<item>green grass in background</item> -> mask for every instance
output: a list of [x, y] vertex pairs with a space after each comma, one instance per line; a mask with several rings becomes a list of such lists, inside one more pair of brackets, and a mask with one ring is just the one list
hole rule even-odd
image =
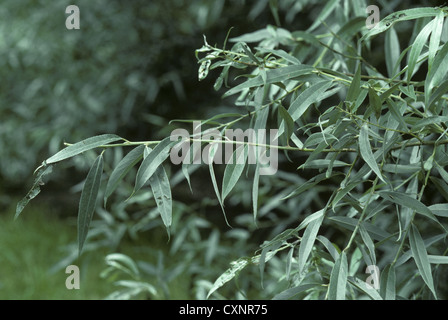
[[76, 227], [71, 226], [65, 221], [59, 219], [44, 208], [30, 206], [25, 214], [15, 221], [13, 210], [0, 214], [0, 299], [101, 299], [114, 290], [114, 286], [100, 278], [99, 274], [105, 267], [103, 260], [103, 256], [99, 251], [95, 257], [91, 255], [80, 260], [80, 269], [81, 281], [79, 290], [68, 290], [65, 285], [66, 278], [70, 275], [65, 273], [65, 268], [55, 272], [50, 272], [51, 268], [68, 254], [62, 249], [76, 239]]
[[[61, 219], [55, 213], [41, 205], [32, 204], [17, 220], [13, 219], [15, 210], [13, 207], [5, 212], [0, 213], [0, 300], [48, 300], [103, 299], [113, 292], [123, 288], [115, 286], [113, 282], [99, 276], [107, 267], [104, 259], [106, 255], [115, 251], [104, 248], [96, 249], [92, 252], [84, 252], [80, 259], [73, 262], [63, 262], [68, 256], [67, 247], [76, 245], [77, 234], [76, 219], [65, 218]], [[167, 253], [167, 247], [166, 238], [156, 233], [150, 239], [144, 236], [136, 242], [126, 241], [120, 245], [120, 251], [128, 255], [136, 261], [143, 261], [158, 266], [161, 253], [165, 257], [163, 269], [169, 270], [173, 265], [175, 257], [170, 257]], [[169, 295], [164, 294], [164, 287], [160, 285], [160, 276], [143, 276], [142, 280], [155, 285], [158, 290], [158, 297], [151, 297], [157, 299], [190, 299], [194, 298], [190, 289], [190, 278], [184, 275], [180, 275], [166, 283]], [[78, 266], [80, 271], [80, 289], [68, 290], [65, 285], [66, 280], [69, 275], [65, 273], [66, 264], [74, 264]], [[126, 275], [118, 274], [114, 280], [130, 280]], [[143, 295], [137, 298], [148, 298]], [[56, 268], [59, 263], [60, 267]]]

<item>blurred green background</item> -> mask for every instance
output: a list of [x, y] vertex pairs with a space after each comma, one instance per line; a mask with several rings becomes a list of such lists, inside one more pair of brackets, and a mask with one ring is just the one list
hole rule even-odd
[[[58, 165], [42, 192], [29, 206], [17, 221], [13, 221], [15, 205], [27, 192], [33, 181], [33, 171], [42, 161], [62, 148], [64, 142], [74, 142], [103, 133], [115, 133], [130, 140], [154, 140], [168, 135], [174, 127], [168, 124], [169, 120], [204, 118], [228, 106], [213, 89], [213, 77], [199, 82], [197, 76], [198, 65], [193, 51], [203, 45], [203, 34], [211, 41], [222, 44], [229, 29], [233, 26], [235, 35], [255, 30], [274, 22], [266, 1], [252, 2], [241, 0], [194, 1], [185, 0], [151, 1], [95, 0], [68, 1], [6, 0], [0, 4], [0, 281], [0, 299], [78, 299], [103, 298], [116, 289], [112, 282], [99, 276], [105, 268], [104, 256], [117, 250], [160, 266], [166, 251], [174, 249], [167, 242], [166, 233], [153, 216], [147, 224], [140, 215], [136, 218], [127, 212], [112, 209], [100, 216], [110, 223], [103, 229], [93, 227], [92, 235], [101, 234], [79, 261], [73, 254], [76, 237], [76, 218], [80, 187], [92, 162], [89, 154], [77, 157], [72, 161]], [[192, 283], [179, 283], [179, 275], [186, 270], [180, 270], [164, 283], [156, 271], [152, 272], [165, 293], [158, 297], [188, 298], [193, 296], [186, 288]], [[66, 290], [64, 268], [71, 263], [79, 264], [82, 278], [81, 290]], [[73, 3], [80, 8], [80, 30], [67, 30], [65, 8]], [[206, 232], [206, 240], [213, 233], [212, 240], [216, 238], [216, 230], [198, 217], [191, 217], [191, 225]], [[131, 226], [142, 225], [140, 233], [152, 231], [143, 237], [129, 236]], [[177, 197], [189, 199], [190, 192], [184, 184]], [[137, 204], [130, 210], [133, 214], [149, 209]], [[126, 150], [114, 153], [118, 160]]]
[[[233, 26], [232, 37], [277, 24], [269, 4], [277, 3], [282, 23], [291, 31], [307, 29], [326, 1], [286, 0], [278, 1], [210, 0], [94, 0], [61, 1], [33, 0], [3, 0], [0, 7], [0, 299], [102, 299], [113, 293], [120, 298], [203, 299], [214, 280], [228, 267], [229, 262], [240, 257], [251, 255], [269, 235], [263, 224], [254, 227], [251, 210], [250, 191], [245, 184], [237, 185], [228, 207], [230, 217], [238, 227], [228, 230], [212, 189], [208, 172], [199, 170], [192, 179], [194, 194], [172, 168], [166, 167], [172, 180], [174, 205], [172, 234], [169, 241], [149, 191], [141, 194], [132, 201], [123, 203], [132, 189], [132, 178], [124, 181], [106, 209], [98, 207], [83, 255], [78, 259], [76, 255], [76, 217], [82, 184], [96, 154], [88, 152], [72, 160], [57, 165], [41, 193], [25, 210], [17, 221], [13, 220], [16, 203], [24, 196], [32, 184], [34, 169], [44, 160], [61, 149], [64, 142], [76, 142], [98, 134], [114, 133], [133, 141], [155, 140], [168, 136], [176, 126], [168, 123], [174, 119], [205, 119], [222, 112], [232, 112], [235, 108], [230, 99], [222, 100], [221, 93], [213, 90], [216, 73], [198, 82], [198, 67], [194, 51], [202, 46], [204, 34], [209, 42], [221, 46], [229, 30]], [[239, 280], [251, 295], [243, 298], [268, 298], [283, 283], [266, 284], [262, 293], [242, 276]], [[81, 290], [66, 290], [65, 266], [77, 264], [81, 272]], [[67, 30], [65, 7], [74, 4], [80, 8], [80, 30]], [[150, 295], [144, 290], [117, 286], [119, 280], [145, 281], [155, 287], [157, 293]], [[133, 262], [111, 265], [106, 263], [105, 256], [115, 252], [126, 254], [135, 262], [138, 272], [133, 271]], [[295, 218], [288, 212], [283, 212], [284, 216], [272, 219], [268, 225], [276, 231], [281, 230]], [[105, 170], [107, 174], [127, 151], [118, 149], [107, 155]], [[260, 203], [265, 196], [278, 202], [275, 192], [267, 185], [259, 190]], [[404, 1], [377, 1], [389, 13]], [[266, 272], [265, 278], [283, 268], [282, 262], [272, 259], [273, 269]], [[249, 270], [251, 282], [260, 283], [258, 270]], [[241, 298], [233, 287], [230, 297]]]

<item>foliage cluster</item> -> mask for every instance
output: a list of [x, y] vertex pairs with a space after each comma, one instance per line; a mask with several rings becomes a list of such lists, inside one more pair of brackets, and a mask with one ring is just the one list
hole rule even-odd
[[[445, 20], [448, 11], [446, 7], [405, 8], [388, 12], [375, 28], [368, 30], [365, 25], [367, 4], [364, 0], [352, 1], [333, 0], [318, 5], [314, 22], [304, 30], [290, 30], [280, 25], [283, 6], [288, 6], [288, 14], [298, 13], [308, 2], [284, 2], [280, 8], [275, 0], [260, 2], [270, 8], [277, 24], [234, 37], [226, 37], [222, 45], [210, 45], [210, 37], [204, 38], [204, 45], [195, 51], [199, 66], [199, 81], [215, 75], [214, 90], [223, 90], [223, 98], [232, 100], [236, 106], [201, 121], [203, 130], [216, 129], [222, 133], [231, 128], [278, 129], [280, 145], [275, 147], [279, 152], [279, 171], [273, 176], [260, 176], [260, 164], [195, 165], [183, 164], [180, 168], [169, 164], [169, 152], [178, 142], [166, 137], [161, 140], [131, 141], [115, 134], [98, 135], [67, 146], [46, 160], [37, 170], [35, 182], [29, 194], [18, 205], [17, 214], [39, 193], [43, 180], [57, 164], [82, 154], [90, 155], [92, 165], [82, 189], [78, 220], [78, 253], [87, 244], [117, 243], [126, 234], [132, 235], [164, 225], [170, 238], [170, 256], [183, 260], [168, 270], [143, 262], [137, 263], [122, 254], [108, 256], [109, 271], [122, 270], [133, 279], [119, 283], [126, 288], [112, 297], [132, 297], [143, 292], [154, 297], [168, 297], [166, 283], [186, 273], [192, 278], [195, 298], [352, 299], [446, 299], [448, 289], [446, 284], [448, 195], [447, 149], [448, 29]], [[205, 197], [196, 203], [186, 205], [172, 195], [176, 187], [189, 184], [194, 195], [193, 178], [204, 173], [209, 176], [213, 198]], [[159, 287], [137, 279], [139, 268], [160, 276]], [[377, 290], [369, 284], [365, 270], [367, 266], [376, 266], [380, 272]], [[212, 215], [220, 211], [231, 228], [214, 223]], [[209, 277], [220, 268], [221, 272], [213, 280]], [[104, 206], [97, 206], [97, 198], [104, 199]], [[193, 120], [172, 121], [189, 125]], [[101, 220], [91, 220], [96, 210]], [[237, 290], [228, 285], [234, 278]], [[210, 200], [219, 211], [211, 210]], [[209, 146], [209, 141], [202, 141], [203, 147]], [[209, 148], [211, 159], [215, 149]], [[220, 265], [225, 260], [231, 265]]]

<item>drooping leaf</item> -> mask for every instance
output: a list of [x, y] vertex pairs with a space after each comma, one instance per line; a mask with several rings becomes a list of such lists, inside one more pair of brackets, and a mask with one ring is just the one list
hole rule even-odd
[[222, 202], [234, 187], [239, 179], [244, 169], [247, 160], [248, 154], [248, 145], [246, 145], [238, 148], [237, 147], [232, 156], [232, 163], [228, 163], [224, 172], [223, 182], [222, 189]]
[[299, 249], [298, 264], [298, 271], [300, 275], [304, 268], [315, 242], [317, 234], [322, 223], [324, 217], [323, 215], [318, 219], [314, 220], [310, 222], [306, 228], [301, 241]]
[[428, 259], [428, 256], [424, 242], [417, 228], [413, 223], [409, 235], [409, 239], [412, 253], [414, 260], [423, 279], [426, 284], [433, 294], [437, 300], [437, 295], [435, 290], [430, 263]]
[[380, 289], [380, 293], [384, 300], [395, 300], [396, 296], [396, 284], [395, 267], [392, 265], [388, 265], [383, 271], [381, 274]]
[[103, 157], [101, 153], [95, 161], [88, 173], [84, 186], [82, 190], [81, 196], [79, 204], [78, 219], [78, 254], [80, 255], [82, 251], [83, 246], [88, 233], [89, 227], [95, 210], [96, 202], [98, 195], [101, 181], [101, 177], [103, 172]]
[[30, 201], [36, 197], [40, 192], [41, 190], [41, 186], [44, 184], [43, 179], [44, 177], [52, 172], [52, 166], [50, 165], [51, 166], [46, 166], [42, 167], [38, 170], [32, 187], [27, 194], [17, 205], [14, 219], [17, 219], [21, 213]]
[[348, 273], [348, 266], [347, 259], [345, 251], [342, 251], [338, 259], [335, 263], [331, 272], [329, 285], [328, 292], [328, 300], [345, 300], [346, 296], [346, 292]]
[[389, 77], [393, 77], [394, 75], [394, 68], [399, 58], [400, 54], [400, 45], [397, 33], [396, 34], [395, 28], [391, 27], [386, 33], [385, 46], [385, 51], [386, 65]]
[[371, 299], [376, 300], [382, 300], [381, 296], [380, 295], [375, 289], [371, 287], [364, 281], [356, 277], [350, 277], [349, 275], [348, 279], [348, 283], [352, 285], [362, 292], [368, 295]]
[[112, 172], [109, 178], [106, 188], [104, 198], [104, 204], [106, 207], [107, 200], [114, 191], [118, 186], [120, 182], [126, 175], [143, 157], [143, 152], [145, 147], [144, 145], [140, 145], [128, 153], [117, 165]]
[[420, 201], [405, 194], [399, 192], [391, 191], [380, 191], [379, 194], [386, 199], [391, 201], [397, 204], [411, 209], [416, 211], [416, 212], [425, 216], [438, 223], [440, 223], [429, 208]]
[[370, 87], [369, 86], [369, 91], [368, 96], [369, 94], [369, 100], [370, 104], [375, 112], [375, 115], [378, 120], [381, 116], [382, 104], [380, 97], [376, 94], [376, 91]]
[[321, 285], [318, 283], [308, 283], [310, 284], [305, 284], [290, 288], [283, 291], [275, 295], [272, 299], [275, 300], [286, 300], [294, 298], [296, 296], [301, 293], [318, 286]]
[[321, 25], [324, 20], [330, 15], [337, 6], [339, 2], [339, 0], [330, 0], [332, 1], [328, 1], [322, 10], [316, 18], [313, 24], [311, 25], [307, 31], [310, 32], [312, 31], [320, 25]]
[[218, 148], [218, 144], [212, 144], [209, 149], [208, 161], [209, 163], [209, 169], [210, 175], [212, 182], [213, 187], [217, 198], [222, 210], [226, 222], [230, 227], [230, 224], [228, 223], [224, 207], [223, 200], [221, 196], [221, 194], [219, 190], [216, 178], [213, 165], [213, 160], [215, 156], [216, 152]]
[[433, 21], [431, 21], [420, 31], [411, 47], [408, 58], [407, 81], [409, 82], [414, 72], [414, 69], [417, 63], [418, 58], [425, 44], [426, 43], [433, 28]]
[[425, 81], [425, 104], [428, 105], [433, 89], [441, 84], [448, 72], [448, 42], [447, 42], [437, 54], [434, 59], [431, 70], [429, 71]]
[[170, 147], [177, 143], [177, 141], [171, 141], [169, 136], [160, 142], [150, 153], [142, 162], [138, 170], [134, 189], [133, 194], [140, 190], [143, 186], [151, 177], [157, 169], [169, 155]]
[[428, 70], [430, 71], [432, 68], [433, 61], [440, 43], [441, 36], [443, 27], [444, 17], [444, 12], [440, 11], [434, 19], [432, 32], [429, 44], [428, 55]]
[[364, 124], [361, 128], [359, 138], [359, 144], [360, 152], [361, 156], [368, 165], [383, 182], [385, 182], [372, 151], [369, 139], [369, 129], [367, 124]]
[[[303, 114], [307, 110], [310, 105], [318, 101], [322, 94], [331, 86], [332, 82], [327, 80], [323, 80], [325, 81], [320, 81], [312, 85], [301, 93], [298, 96], [291, 104], [287, 112], [291, 115], [292, 120], [297, 121]], [[279, 132], [281, 131], [279, 128]]]
[[169, 179], [162, 164], [154, 173], [150, 178], [149, 181], [159, 213], [166, 228], [168, 233], [172, 222], [172, 198], [170, 184]]
[[294, 122], [293, 120], [288, 112], [283, 106], [279, 105], [278, 110], [279, 116], [282, 120], [282, 121], [285, 125], [285, 127], [286, 141], [289, 146], [289, 140], [291, 136], [294, 131]]

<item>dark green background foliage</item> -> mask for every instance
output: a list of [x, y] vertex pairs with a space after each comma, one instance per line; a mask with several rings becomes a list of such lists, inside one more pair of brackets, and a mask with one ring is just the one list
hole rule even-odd
[[[79, 264], [84, 270], [92, 257], [103, 258], [100, 283], [113, 283], [121, 289], [107, 289], [109, 298], [198, 299], [448, 299], [447, 273], [448, 159], [447, 95], [448, 47], [447, 9], [433, 2], [391, 1], [272, 1], [198, 1], [174, 0], [166, 1], [76, 1], [49, 5], [42, 1], [29, 1], [28, 6], [5, 0], [0, 11], [2, 42], [1, 77], [0, 178], [5, 208], [32, 185], [30, 193], [17, 205], [16, 217], [35, 196], [59, 215], [58, 223], [71, 226], [78, 231], [78, 241], [60, 248], [48, 276], [63, 271], [68, 264]], [[167, 157], [173, 143], [166, 139], [174, 128], [191, 130], [193, 119], [205, 120], [201, 129], [279, 129], [279, 170], [273, 175], [259, 175], [259, 165], [172, 165]], [[76, 3], [81, 10], [81, 30], [65, 29], [65, 6]], [[382, 21], [370, 31], [365, 27], [368, 4], [378, 4]], [[367, 267], [375, 265], [380, 273], [378, 290], [369, 287]], [[14, 263], [3, 257], [2, 263]]]

